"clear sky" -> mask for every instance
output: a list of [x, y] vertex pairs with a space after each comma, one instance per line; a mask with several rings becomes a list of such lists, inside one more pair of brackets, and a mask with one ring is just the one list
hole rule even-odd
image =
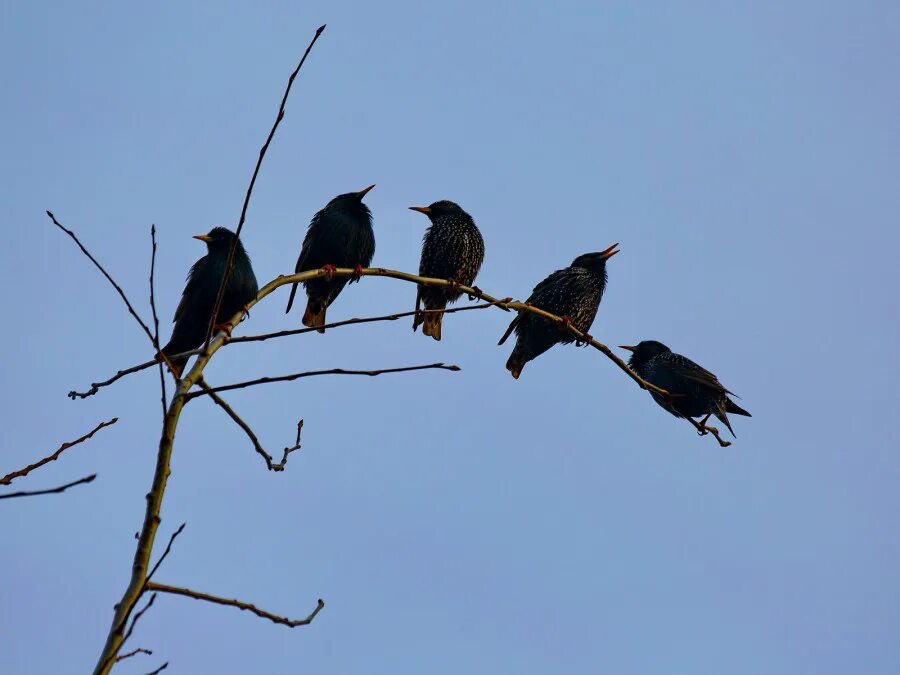
[[[583, 253], [621, 242], [593, 334], [610, 346], [657, 338], [716, 372], [755, 417], [734, 419], [737, 443], [725, 450], [666, 413], [596, 351], [557, 346], [512, 380], [503, 366], [511, 346], [495, 346], [510, 317], [493, 309], [448, 317], [440, 344], [411, 331], [409, 320], [226, 349], [207, 370], [213, 385], [315, 368], [374, 368], [443, 361], [460, 364], [462, 372], [306, 380], [236, 392], [228, 397], [274, 453], [289, 443], [298, 417], [305, 418], [304, 445], [281, 474], [269, 474], [242, 434], [207, 400], [191, 403], [181, 421], [159, 537], [188, 522], [158, 580], [249, 601], [282, 614], [304, 617], [322, 596], [327, 606], [310, 627], [289, 630], [232, 610], [167, 595], [140, 622], [132, 643], [156, 652], [116, 670], [140, 674], [168, 659], [172, 673], [555, 673], [787, 675], [900, 672], [900, 496], [897, 262], [900, 91], [897, 2], [761, 2], [354, 3], [333, 1], [296, 3], [5, 3], [1, 16], [3, 234], [0, 261], [7, 327], [1, 332], [3, 472], [20, 467], [115, 414], [122, 421], [19, 484], [38, 489], [97, 471], [98, 480], [62, 495], [7, 501], [0, 506], [0, 650], [4, 674], [84, 673], [93, 666], [127, 577], [154, 465], [160, 418], [156, 375], [147, 370], [86, 401], [72, 402], [64, 394], [149, 357], [147, 342], [102, 278], [43, 214], [49, 207], [105, 262], [146, 315], [149, 225], [159, 228], [158, 295], [166, 339], [187, 269], [205, 250], [189, 235], [236, 224], [246, 184], [289, 74], [318, 24], [329, 24], [299, 79], [257, 184], [243, 238], [261, 283], [292, 270], [309, 218], [333, 196], [371, 184], [378, 265], [415, 271], [426, 218], [405, 208], [447, 197], [460, 203], [479, 223], [488, 251], [478, 284], [489, 293], [522, 297], [545, 275]], [[415, 288], [400, 282], [367, 278], [344, 293], [328, 313], [334, 319], [412, 309]], [[285, 317], [286, 289], [260, 305], [239, 333], [295, 327], [300, 313]]]

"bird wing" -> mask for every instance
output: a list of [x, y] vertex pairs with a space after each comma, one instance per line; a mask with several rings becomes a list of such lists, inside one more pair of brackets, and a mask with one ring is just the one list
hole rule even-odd
[[709, 388], [726, 393], [731, 393], [721, 384], [716, 375], [702, 367], [686, 357], [676, 354], [671, 354], [667, 360], [668, 365], [672, 373]]
[[199, 293], [203, 291], [201, 279], [204, 275], [203, 271], [208, 257], [204, 256], [195, 262], [193, 266], [191, 267], [187, 276], [186, 285], [174, 315], [173, 322], [177, 322], [186, 312], [190, 311], [189, 306], [197, 301]]

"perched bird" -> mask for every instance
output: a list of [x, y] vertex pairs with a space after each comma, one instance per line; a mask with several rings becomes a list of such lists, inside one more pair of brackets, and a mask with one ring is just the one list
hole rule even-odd
[[[569, 267], [554, 272], [537, 285], [526, 302], [531, 305], [556, 315], [585, 333], [589, 330], [595, 318], [607, 282], [606, 261], [618, 252], [615, 244], [602, 251], [584, 254], [576, 258]], [[575, 341], [575, 337], [561, 326], [545, 318], [521, 310], [512, 322], [498, 344], [502, 345], [514, 329], [517, 335], [516, 344], [506, 364], [513, 377], [517, 380], [526, 363], [534, 359], [558, 343], [566, 344]]]
[[[482, 264], [484, 256], [484, 242], [480, 232], [471, 216], [452, 201], [440, 200], [427, 207], [413, 206], [409, 208], [427, 215], [432, 223], [424, 235], [419, 271], [420, 276], [446, 279], [465, 286], [471, 286]], [[416, 305], [413, 326], [414, 332], [419, 324], [423, 324], [423, 334], [440, 341], [443, 312], [420, 313], [420, 305], [424, 305], [424, 310], [442, 310], [459, 298], [462, 293], [453, 286], [445, 287], [426, 286], [420, 284], [417, 288]]]
[[[360, 191], [338, 195], [312, 217], [295, 268], [296, 273], [323, 268], [331, 270], [337, 267], [350, 267], [359, 270], [370, 265], [375, 249], [375, 240], [371, 220], [371, 211], [361, 200], [375, 185], [371, 185]], [[346, 278], [334, 278], [330, 275], [303, 282], [309, 299], [302, 320], [304, 326], [318, 328], [320, 333], [324, 333], [326, 309], [338, 296], [350, 279]], [[293, 284], [285, 313], [290, 312], [298, 285]]]
[[728, 397], [729, 391], [720, 383], [716, 376], [686, 357], [673, 352], [664, 344], [653, 340], [641, 342], [635, 346], [623, 345], [619, 347], [631, 352], [628, 365], [641, 378], [669, 392], [670, 399], [651, 391], [651, 395], [660, 406], [676, 417], [698, 417], [705, 416], [701, 424], [705, 424], [710, 415], [714, 415], [725, 424], [734, 437], [726, 412], [751, 417], [750, 413], [737, 405]]
[[[209, 252], [191, 267], [181, 299], [174, 316], [175, 324], [171, 338], [161, 351], [167, 358], [199, 347], [204, 343], [232, 245], [236, 239], [235, 234], [224, 227], [215, 227], [207, 234], [193, 237], [206, 243]], [[215, 321], [216, 325], [223, 324], [255, 298], [258, 292], [258, 284], [249, 258], [239, 238], [236, 243], [232, 267]], [[175, 360], [169, 359], [175, 376], [180, 377], [188, 358], [183, 357]]]

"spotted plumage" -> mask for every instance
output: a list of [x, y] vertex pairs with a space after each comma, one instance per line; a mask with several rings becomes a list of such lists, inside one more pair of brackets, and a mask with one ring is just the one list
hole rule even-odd
[[[607, 282], [606, 261], [618, 252], [615, 244], [603, 251], [585, 254], [576, 258], [569, 267], [554, 272], [536, 286], [526, 303], [570, 320], [574, 326], [583, 332], [588, 332], [595, 318]], [[516, 344], [505, 366], [517, 380], [526, 363], [536, 358], [556, 344], [567, 344], [575, 340], [571, 333], [563, 329], [559, 324], [525, 311], [520, 311], [498, 343], [502, 345], [514, 329], [517, 336]]]
[[[432, 203], [429, 207], [409, 207], [428, 216], [431, 223], [424, 236], [419, 269], [420, 276], [452, 280], [461, 285], [472, 286], [482, 264], [484, 256], [484, 240], [472, 217], [454, 202], [443, 200]], [[416, 314], [413, 321], [413, 331], [423, 324], [423, 334], [440, 341], [443, 312], [420, 313], [420, 306], [427, 310], [444, 310], [448, 304], [456, 301], [462, 293], [452, 287], [433, 287], [419, 284], [417, 288], [416, 305]]]
[[[200, 347], [205, 341], [220, 284], [225, 273], [229, 253], [235, 238], [234, 232], [222, 227], [215, 227], [207, 235], [196, 235], [195, 238], [205, 242], [208, 249], [207, 255], [199, 259], [190, 269], [184, 291], [174, 316], [175, 324], [171, 338], [161, 351], [167, 357]], [[226, 322], [258, 295], [258, 284], [250, 260], [239, 239], [236, 245], [232, 268], [215, 322], [219, 324]], [[174, 374], [179, 378], [189, 358], [185, 357], [170, 361]]]
[[[297, 273], [329, 266], [346, 268], [369, 267], [374, 254], [375, 240], [371, 220], [371, 211], [361, 200], [374, 185], [357, 192], [339, 195], [313, 216], [304, 240], [295, 268]], [[321, 277], [303, 282], [308, 298], [308, 302], [302, 320], [305, 326], [318, 328], [318, 332], [324, 333], [326, 310], [341, 292], [349, 281], [347, 277], [337, 278]], [[286, 311], [290, 312], [297, 288], [295, 283], [291, 289]]]
[[670, 394], [670, 399], [651, 391], [652, 398], [663, 408], [676, 417], [698, 417], [714, 415], [726, 425], [730, 432], [735, 435], [726, 414], [731, 413], [751, 417], [750, 413], [740, 407], [729, 398], [729, 394], [734, 395], [721, 384], [715, 375], [688, 358], [673, 352], [661, 342], [651, 340], [641, 342], [635, 346], [622, 345], [621, 347], [632, 352], [628, 365], [635, 373], [648, 382], [665, 390]]

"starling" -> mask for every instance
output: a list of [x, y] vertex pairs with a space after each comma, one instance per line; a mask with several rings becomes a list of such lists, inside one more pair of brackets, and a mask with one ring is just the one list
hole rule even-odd
[[[569, 267], [554, 272], [536, 286], [526, 302], [562, 318], [586, 334], [594, 320], [607, 282], [606, 261], [618, 252], [615, 244], [602, 251], [584, 254], [576, 258]], [[516, 344], [506, 364], [513, 377], [518, 378], [525, 364], [559, 343], [566, 344], [576, 340], [571, 333], [552, 321], [525, 311], [520, 311], [498, 343], [502, 345], [515, 328], [517, 336]]]
[[[484, 242], [481, 234], [471, 216], [454, 202], [442, 200], [425, 207], [412, 206], [408, 208], [428, 215], [431, 223], [424, 236], [419, 271], [420, 276], [444, 279], [466, 286], [471, 286], [482, 264], [484, 256]], [[420, 305], [424, 305], [424, 310], [443, 310], [448, 304], [456, 301], [462, 293], [453, 286], [443, 287], [432, 287], [419, 284], [417, 288], [416, 309], [413, 324], [414, 332], [419, 324], [423, 324], [423, 334], [440, 341], [443, 312], [420, 314]]]
[[721, 384], [715, 375], [684, 356], [673, 352], [661, 342], [651, 340], [641, 342], [635, 346], [622, 345], [621, 348], [632, 352], [628, 365], [637, 374], [646, 381], [667, 391], [672, 396], [668, 398], [651, 391], [651, 395], [660, 406], [676, 417], [698, 417], [705, 416], [701, 424], [705, 424], [710, 415], [714, 415], [725, 424], [734, 437], [726, 412], [751, 417], [750, 413], [737, 405], [727, 395], [735, 395]]
[[[371, 222], [371, 211], [361, 200], [375, 185], [371, 185], [358, 192], [338, 195], [312, 218], [295, 267], [297, 273], [321, 268], [350, 267], [359, 270], [370, 265], [375, 249], [375, 240]], [[348, 283], [349, 278], [334, 278], [330, 276], [303, 281], [309, 301], [302, 319], [303, 326], [318, 328], [318, 332], [324, 333], [326, 310]], [[285, 313], [290, 312], [298, 285], [293, 284]]]
[[[167, 357], [197, 348], [205, 341], [221, 282], [225, 272], [231, 246], [235, 241], [235, 234], [224, 227], [215, 227], [207, 234], [193, 237], [206, 243], [209, 252], [191, 267], [181, 299], [174, 316], [175, 324], [171, 338], [161, 351]], [[227, 282], [215, 323], [222, 325], [257, 296], [258, 286], [249, 257], [238, 238], [235, 249], [232, 270]], [[188, 358], [184, 357], [170, 361], [175, 376], [180, 377]]]

